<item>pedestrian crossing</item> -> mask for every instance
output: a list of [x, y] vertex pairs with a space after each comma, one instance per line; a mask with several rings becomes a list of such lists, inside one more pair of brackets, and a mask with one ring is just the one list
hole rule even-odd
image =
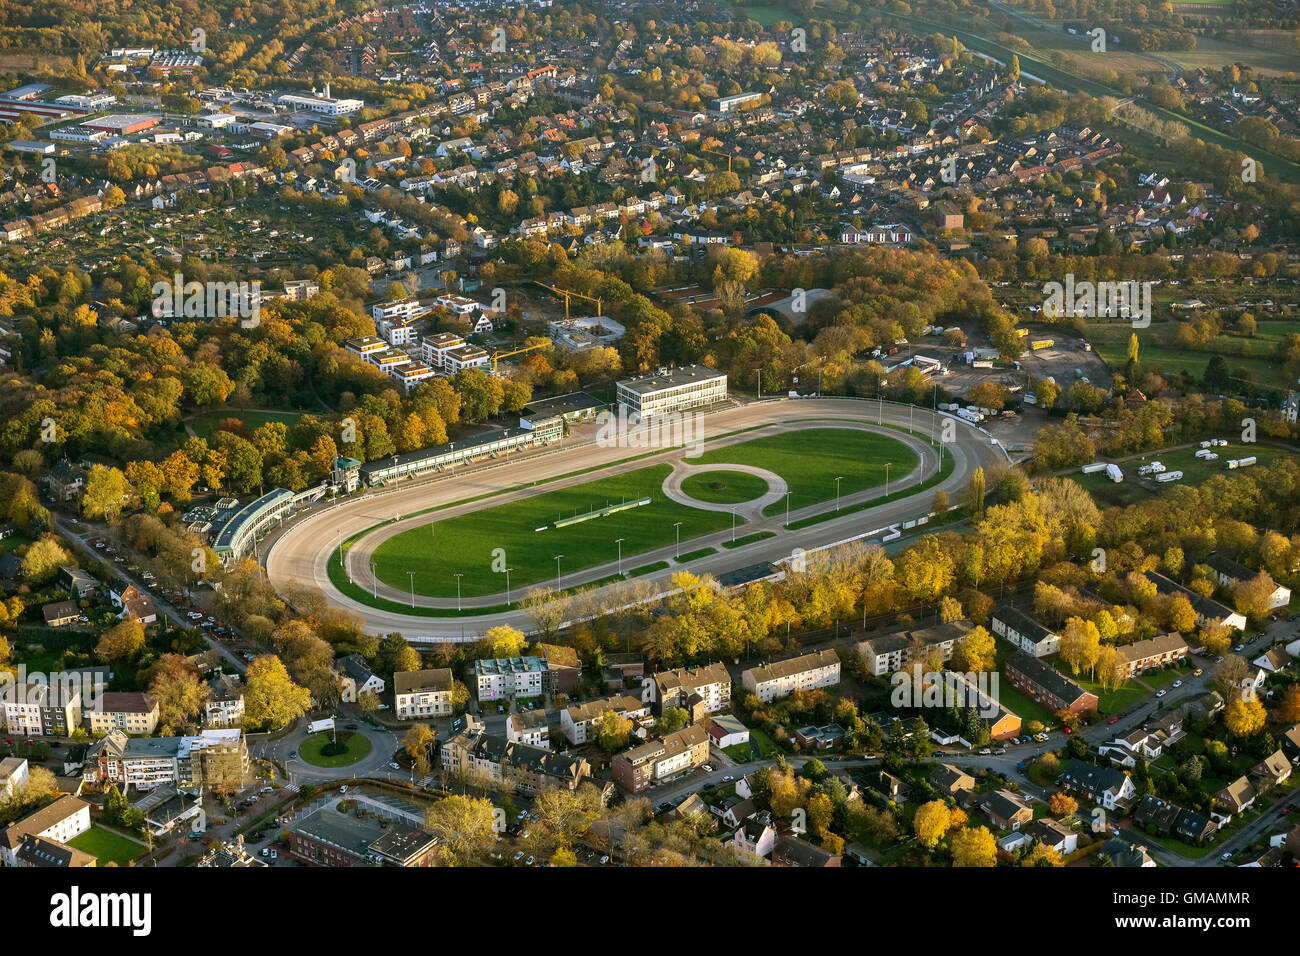
[[301, 791], [299, 785], [292, 783], [285, 783], [282, 788], [292, 793], [297, 793]]

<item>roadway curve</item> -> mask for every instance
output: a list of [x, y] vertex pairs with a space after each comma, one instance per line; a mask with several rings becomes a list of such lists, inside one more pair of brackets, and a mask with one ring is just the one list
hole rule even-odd
[[[337, 543], [384, 522], [390, 522], [349, 549], [348, 560], [354, 581], [365, 582], [369, 550], [390, 534], [428, 523], [429, 516], [401, 519], [399, 515], [448, 504], [436, 517], [440, 519], [659, 462], [682, 462], [681, 447], [619, 465], [644, 449], [596, 443], [596, 425], [578, 426], [560, 451], [526, 454], [506, 463], [460, 469], [457, 474], [380, 490], [307, 512], [270, 541], [264, 558], [270, 582], [291, 597], [293, 588], [307, 587], [322, 592], [329, 604], [359, 614], [367, 631], [382, 633], [401, 632], [412, 642], [471, 640], [497, 624], [508, 624], [527, 632], [535, 629], [531, 618], [521, 609], [456, 617], [426, 617], [370, 607], [341, 593], [328, 578], [327, 561], [337, 559]], [[939, 457], [926, 440], [936, 425], [930, 412], [903, 405], [848, 399], [823, 398], [753, 402], [707, 415], [704, 427], [712, 434], [772, 426], [711, 442], [709, 448], [752, 439], [785, 427], [829, 426], [868, 427], [884, 424], [915, 428], [915, 437], [887, 428], [886, 433], [917, 450], [922, 464], [908, 476], [891, 476], [890, 491], [917, 483], [935, 472]], [[735, 532], [740, 536], [768, 530], [775, 536], [730, 551], [719, 546], [731, 538], [731, 529], [680, 543], [683, 552], [713, 545], [719, 552], [691, 562], [688, 569], [697, 574], [718, 574], [757, 563], [788, 557], [795, 548], [811, 550], [911, 518], [929, 508], [908, 497], [796, 530], [784, 530], [785, 515], [754, 519]], [[973, 468], [1004, 457], [983, 431], [941, 414], [938, 420], [955, 422], [955, 437], [946, 447], [956, 464], [951, 474], [934, 488], [955, 492], [965, 487]], [[564, 576], [566, 589], [615, 574], [616, 561]], [[624, 570], [673, 558], [674, 546], [622, 557]], [[669, 590], [669, 579], [680, 565], [636, 579]], [[416, 605], [454, 610], [458, 600], [416, 595]], [[463, 608], [500, 606], [505, 601], [503, 595], [464, 599]], [[882, 495], [878, 488], [842, 497], [842, 508]], [[833, 501], [791, 512], [791, 521], [833, 509]], [[409, 594], [379, 583], [380, 596], [404, 603], [410, 602]], [[535, 482], [578, 471], [585, 473], [534, 487]], [[454, 503], [498, 492], [491, 502]], [[511, 593], [517, 603], [523, 587]]]

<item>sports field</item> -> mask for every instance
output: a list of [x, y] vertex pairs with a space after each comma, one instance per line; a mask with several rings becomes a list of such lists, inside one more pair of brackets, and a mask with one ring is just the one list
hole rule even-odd
[[[897, 439], [872, 432], [848, 428], [812, 428], [757, 439], [707, 452], [690, 460], [692, 464], [735, 463], [766, 469], [782, 477], [787, 483], [791, 510], [836, 499], [836, 477], [841, 497], [884, 484], [887, 464], [891, 480], [899, 479], [913, 470], [918, 462], [916, 453]], [[787, 504], [783, 501], [767, 507], [763, 512], [769, 516], [784, 513]]]
[[[463, 598], [504, 592], [506, 584], [505, 574], [492, 568], [511, 568], [510, 585], [517, 599], [530, 584], [556, 584], [556, 556], [560, 554], [561, 587], [564, 575], [616, 560], [621, 537], [625, 572], [636, 566], [628, 560], [639, 553], [675, 543], [675, 523], [681, 522], [681, 542], [731, 527], [731, 515], [691, 508], [663, 498], [662, 484], [672, 468], [665, 464], [643, 468], [421, 526], [391, 537], [376, 548], [374, 557], [378, 579], [406, 593], [412, 585], [408, 571], [413, 571], [416, 594], [454, 598], [458, 592], [455, 574], [460, 573]], [[555, 521], [646, 497], [653, 499], [650, 504], [556, 528]]]
[[[556, 586], [559, 558], [559, 588], [570, 587], [574, 573], [618, 560], [620, 538], [625, 574], [638, 567], [637, 555], [676, 544], [679, 522], [682, 555], [697, 549], [693, 539], [733, 527], [730, 513], [697, 509], [664, 498], [662, 486], [672, 467], [663, 463], [438, 521], [432, 514], [430, 522], [397, 534], [377, 546], [373, 555], [375, 577], [401, 593], [455, 599], [458, 575], [463, 599], [503, 593], [507, 585], [504, 568], [510, 568], [510, 588], [515, 601], [532, 585]], [[917, 454], [892, 437], [850, 428], [814, 428], [755, 439], [707, 452], [690, 464], [743, 464], [771, 470], [789, 483], [792, 508], [834, 500], [839, 475], [841, 496], [883, 484], [886, 462], [892, 462], [891, 478], [900, 478], [917, 466]], [[703, 501], [749, 501], [765, 492], [767, 484], [754, 476], [720, 469], [701, 474], [688, 491]], [[645, 498], [651, 503], [556, 527], [557, 522]], [[370, 585], [369, 569], [362, 569], [354, 583], [363, 589]], [[736, 521], [738, 536], [744, 534], [744, 518]], [[783, 502], [768, 512], [781, 512]]]

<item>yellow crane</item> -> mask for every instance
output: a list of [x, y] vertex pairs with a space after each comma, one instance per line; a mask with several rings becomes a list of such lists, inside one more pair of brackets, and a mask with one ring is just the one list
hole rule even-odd
[[734, 154], [717, 150], [701, 147], [702, 152], [720, 156], [725, 156], [728, 160], [728, 172], [732, 172], [732, 160]]
[[538, 349], [547, 347], [553, 344], [549, 341], [532, 344], [528, 346], [503, 352], [499, 351], [493, 353], [491, 357], [492, 369], [492, 376], [496, 378], [497, 372], [497, 364], [499, 359], [532, 351]]
[[534, 279], [535, 284], [555, 294], [564, 298], [566, 314], [566, 321], [570, 316], [570, 296], [577, 297], [596, 304], [596, 317], [602, 316], [602, 299], [569, 290], [560, 289]]

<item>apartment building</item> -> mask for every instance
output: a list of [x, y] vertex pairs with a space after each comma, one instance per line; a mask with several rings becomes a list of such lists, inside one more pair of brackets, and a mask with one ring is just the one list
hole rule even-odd
[[671, 708], [687, 709], [693, 720], [728, 708], [731, 701], [731, 678], [724, 665], [720, 662], [698, 667], [685, 667], [657, 673], [643, 683], [642, 700], [652, 705], [656, 716]]
[[129, 735], [150, 735], [156, 729], [159, 717], [159, 707], [157, 701], [145, 693], [133, 692], [129, 693], [109, 692], [100, 697], [93, 708], [85, 712], [84, 717], [87, 728], [94, 736], [102, 735], [115, 728], [123, 731]]
[[920, 628], [913, 628], [871, 637], [858, 642], [855, 648], [862, 657], [868, 673], [878, 676], [889, 676], [910, 666], [914, 659], [922, 655], [937, 654], [942, 661], [950, 660], [956, 644], [970, 629], [969, 621], [961, 621]]
[[804, 691], [837, 685], [840, 681], [841, 663], [837, 654], [829, 649], [748, 669], [742, 673], [742, 685], [745, 690], [755, 695], [765, 703], [787, 696], [796, 691]]
[[1004, 668], [1005, 675], [1010, 683], [1054, 713], [1061, 711], [1077, 714], [1096, 712], [1099, 700], [1095, 695], [1085, 691], [1077, 684], [1046, 663], [1022, 651], [1008, 660]]
[[996, 610], [990, 621], [990, 628], [995, 635], [1008, 641], [1026, 653], [1038, 658], [1052, 654], [1059, 650], [1060, 637], [1056, 634], [1036, 621], [1014, 606], [1004, 605]]
[[83, 717], [81, 691], [71, 686], [56, 684], [10, 684], [0, 691], [0, 713], [3, 717], [4, 726], [11, 735], [38, 736], [42, 735], [68, 736], [81, 725]]
[[447, 357], [451, 351], [464, 347], [466, 343], [462, 337], [448, 332], [440, 332], [430, 336], [426, 336], [421, 343], [423, 361], [434, 370], [445, 373], [449, 368], [450, 364]]
[[492, 701], [522, 697], [539, 697], [548, 690], [546, 663], [539, 657], [517, 657], [506, 659], [478, 659], [473, 662], [473, 673], [476, 685], [476, 696], [479, 701]]
[[480, 722], [467, 717], [462, 729], [448, 739], [441, 749], [442, 764], [451, 774], [462, 774], [495, 785], [508, 784], [523, 792], [532, 793], [554, 786], [572, 790], [591, 777], [591, 765], [583, 758], [555, 753], [544, 748], [513, 742], [502, 736], [487, 733]]
[[103, 738], [91, 745], [87, 753], [83, 778], [94, 784], [115, 783], [125, 790], [132, 786], [141, 791], [168, 784], [183, 788], [202, 786], [208, 789], [228, 789], [241, 785], [249, 776], [251, 765], [246, 743], [238, 728], [205, 729], [199, 736], [131, 738], [119, 729], [110, 730]]
[[394, 712], [398, 719], [434, 718], [450, 716], [453, 710], [453, 678], [449, 668], [437, 668], [412, 671], [396, 672], [393, 679], [394, 689]]
[[[1259, 574], [1234, 560], [1216, 553], [1211, 553], [1204, 562], [1212, 571], [1215, 579], [1220, 586], [1234, 588], [1242, 583], [1255, 580]], [[1275, 587], [1269, 598], [1269, 611], [1289, 606], [1291, 598], [1291, 589], [1275, 583]]]
[[89, 804], [71, 795], [64, 795], [47, 805], [28, 814], [6, 828], [0, 836], [0, 860], [8, 867], [18, 867], [18, 854], [24, 843], [31, 837], [51, 841], [63, 845], [90, 829], [91, 825]]
[[611, 765], [611, 772], [615, 783], [627, 793], [637, 793], [654, 783], [699, 766], [707, 761], [709, 753], [709, 737], [704, 724], [699, 723], [615, 755]]
[[1127, 676], [1132, 677], [1152, 669], [1184, 659], [1189, 654], [1189, 646], [1179, 633], [1171, 632], [1148, 639], [1117, 647], [1126, 659]]
[[563, 734], [572, 745], [577, 746], [586, 743], [595, 736], [594, 725], [603, 714], [612, 711], [629, 720], [638, 720], [650, 716], [650, 704], [636, 697], [619, 695], [595, 700], [565, 708], [561, 713], [561, 726]]
[[510, 714], [507, 719], [507, 740], [512, 743], [518, 743], [542, 749], [550, 749], [549, 725], [544, 710], [539, 709]]
[[1198, 627], [1210, 624], [1222, 624], [1237, 630], [1245, 630], [1247, 623], [1245, 616], [1230, 609], [1214, 599], [1199, 594], [1156, 572], [1147, 572], [1146, 577], [1156, 586], [1158, 593], [1168, 596], [1183, 596], [1190, 602], [1196, 614]]

